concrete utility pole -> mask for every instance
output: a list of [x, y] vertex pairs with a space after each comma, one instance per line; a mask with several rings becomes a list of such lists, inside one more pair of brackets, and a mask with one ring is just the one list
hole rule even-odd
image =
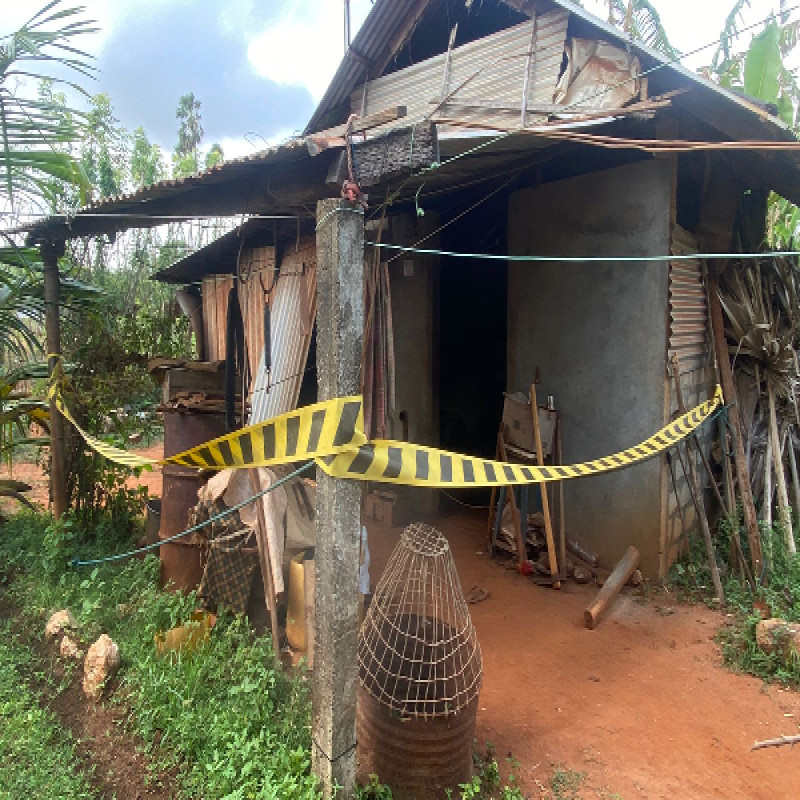
[[[61, 353], [60, 318], [60, 277], [58, 267], [58, 258], [64, 254], [64, 241], [41, 243], [40, 250], [44, 267], [44, 290], [46, 345], [48, 357], [49, 374], [51, 379]], [[50, 469], [52, 508], [55, 518], [59, 519], [67, 509], [64, 419], [50, 400]]]
[[[355, 724], [358, 681], [357, 646], [358, 622], [358, 577], [360, 554], [360, 519], [361, 487], [357, 482], [333, 479], [317, 468], [315, 618], [313, 693], [312, 770], [320, 781], [324, 799], [352, 800], [355, 789]], [[362, 210], [340, 199], [325, 199], [317, 204], [317, 370], [320, 401], [359, 393], [364, 317], [363, 307], [364, 219]]]

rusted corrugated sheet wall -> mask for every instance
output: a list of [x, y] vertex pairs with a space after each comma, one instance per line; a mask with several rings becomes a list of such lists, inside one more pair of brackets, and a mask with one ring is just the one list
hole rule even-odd
[[264, 310], [274, 296], [275, 261], [274, 248], [270, 246], [243, 251], [239, 261], [239, 273], [240, 277], [239, 296], [245, 331], [245, 342], [251, 382], [255, 380], [263, 352], [264, 340]]
[[[511, 121], [519, 121], [527, 72], [529, 67], [528, 104], [552, 104], [563, 58], [569, 13], [563, 10], [556, 10], [510, 28], [452, 49], [445, 87], [445, 74], [448, 55], [442, 54], [370, 82], [367, 87], [365, 113], [369, 114], [400, 104], [407, 106], [408, 116], [375, 130], [382, 132], [426, 119], [435, 111], [445, 92], [458, 112], [459, 119], [490, 128], [494, 125], [506, 125]], [[351, 94], [351, 110], [360, 114], [364, 97], [363, 88], [359, 87]], [[478, 104], [484, 108], [466, 109], [457, 104], [471, 102]], [[485, 107], [509, 107], [511, 115]], [[449, 116], [445, 109], [440, 116]]]
[[[684, 370], [706, 362], [709, 354], [708, 337], [708, 315], [706, 293], [700, 261], [692, 259], [670, 262], [669, 285], [670, 319], [670, 337], [669, 344], [670, 352], [677, 352]], [[679, 226], [675, 224], [672, 237], [672, 253], [676, 255], [687, 255], [699, 252], [697, 238]]]
[[301, 238], [296, 247], [288, 246], [283, 256], [278, 281], [274, 289], [271, 315], [272, 365], [269, 374], [264, 367], [264, 353], [259, 353], [259, 367], [251, 395], [251, 424], [288, 411], [296, 407], [304, 375], [316, 314], [316, 244], [314, 235]]
[[[707, 399], [713, 389], [715, 374], [710, 348], [706, 290], [700, 260], [671, 261], [669, 268], [669, 310], [670, 318], [668, 359], [674, 352], [679, 356], [681, 374], [680, 379], [685, 405], [690, 408]], [[684, 537], [684, 530], [688, 530], [696, 523], [696, 515], [685, 472], [688, 467], [686, 448], [679, 445], [671, 451], [672, 469], [665, 460], [662, 473], [662, 573], [666, 572], [679, 553]], [[691, 254], [699, 251], [696, 237], [676, 224], [673, 228], [671, 249], [673, 254]], [[674, 383], [669, 366], [665, 386], [665, 422], [674, 418], [678, 411]], [[716, 432], [710, 424], [700, 430], [700, 438], [708, 457], [711, 442]], [[706, 475], [701, 465], [697, 461], [697, 473], [703, 485], [707, 484]]]
[[212, 275], [204, 278], [202, 282], [203, 317], [204, 332], [207, 351], [206, 358], [210, 361], [225, 360], [225, 334], [228, 299], [229, 292], [233, 285], [233, 275]]

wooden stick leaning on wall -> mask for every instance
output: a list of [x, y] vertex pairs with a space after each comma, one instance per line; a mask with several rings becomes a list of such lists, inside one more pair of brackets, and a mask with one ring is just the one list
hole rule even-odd
[[[259, 498], [256, 502], [257, 520], [259, 529], [257, 539], [262, 576], [267, 607], [269, 611], [272, 637], [273, 654], [276, 664], [280, 667], [280, 643], [275, 594], [267, 524], [263, 506], [263, 498]], [[260, 476], [258, 470], [250, 467], [248, 474], [252, 490], [255, 495], [262, 490]]]
[[[511, 506], [512, 522], [515, 532], [517, 547], [518, 563], [521, 565], [528, 561], [525, 541], [527, 529], [527, 519], [521, 522], [519, 510], [516, 503], [513, 486], [509, 486], [507, 494], [508, 500]], [[498, 435], [498, 450], [501, 461], [508, 462], [508, 457], [501, 427], [501, 431]], [[501, 526], [502, 524], [502, 508], [495, 512], [501, 514]], [[525, 533], [522, 527], [523, 523], [525, 527]]]
[[[723, 498], [711, 466], [703, 450], [696, 431], [691, 434], [691, 439], [703, 465], [710, 485], [714, 493], [722, 513], [728, 518], [732, 518], [732, 513], [730, 507]], [[732, 545], [747, 580], [755, 590], [755, 582], [750, 567], [746, 562], [738, 535], [731, 537]], [[671, 358], [671, 363], [674, 375], [680, 375], [680, 363], [678, 355], [674, 353]], [[730, 469], [730, 465], [723, 451], [724, 464]]]
[[[701, 488], [697, 475], [695, 460], [690, 443], [694, 440], [690, 439], [686, 443], [686, 451], [690, 485], [706, 548], [709, 567], [716, 594], [722, 607], [725, 603], [724, 594], [716, 561], [715, 553]], [[680, 367], [678, 355], [672, 354], [671, 361], [678, 411], [682, 416], [686, 412], [680, 380]]]
[[[549, 504], [549, 500], [547, 492], [547, 487], [540, 484], [543, 515], [551, 575], [555, 578], [559, 575], [559, 566], [557, 562]], [[537, 462], [540, 467], [544, 465], [544, 459], [538, 413], [538, 405], [535, 387], [535, 383], [531, 383], [531, 407], [533, 418], [533, 428]], [[561, 586], [560, 580], [554, 580], [552, 587], [559, 590]]]
[[[566, 575], [566, 550], [567, 548], [566, 541], [564, 489], [564, 482], [559, 480], [557, 484], [558, 498], [559, 524], [559, 564], [562, 575]], [[555, 463], [563, 466], [562, 424], [560, 412], [557, 417], [556, 426]]]
[[725, 336], [723, 314], [719, 294], [719, 281], [716, 272], [710, 268], [707, 272], [708, 296], [712, 333], [720, 381], [722, 386], [725, 404], [729, 407], [729, 418], [734, 438], [734, 463], [750, 550], [752, 567], [754, 575], [761, 575], [763, 559], [760, 534], [753, 500], [748, 467], [744, 451], [741, 420], [736, 402], [736, 396], [727, 341]]

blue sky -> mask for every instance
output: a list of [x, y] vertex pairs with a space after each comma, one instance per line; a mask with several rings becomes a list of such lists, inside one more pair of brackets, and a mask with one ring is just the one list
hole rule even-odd
[[[120, 121], [131, 130], [140, 125], [164, 148], [171, 151], [176, 139], [175, 109], [180, 95], [192, 90], [201, 102], [206, 146], [220, 140], [228, 157], [250, 153], [302, 129], [336, 69], [343, 52], [343, 0], [64, 0], [65, 7], [82, 2], [88, 17], [98, 20], [101, 32], [85, 39], [83, 46], [96, 56], [100, 74], [88, 91], [109, 93]], [[734, 0], [654, 0], [673, 43], [684, 52], [715, 39]], [[22, 24], [46, 0], [24, 0], [16, 4], [6, 0], [0, 24], [0, 36]], [[764, 17], [778, 5], [777, 0], [752, 0], [746, 15], [751, 22]], [[370, 9], [371, 0], [351, 0], [353, 28], [357, 29]], [[585, 8], [604, 16], [602, 0], [584, 0]], [[690, 68], [708, 62], [713, 50], [689, 60]], [[745, 49], [753, 33], [743, 35], [740, 49]]]

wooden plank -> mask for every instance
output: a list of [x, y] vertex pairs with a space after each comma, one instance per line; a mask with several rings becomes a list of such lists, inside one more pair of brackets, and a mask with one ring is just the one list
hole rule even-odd
[[[345, 137], [348, 131], [348, 125], [345, 123], [311, 135], [305, 139], [310, 156], [315, 156], [331, 147], [343, 146]], [[357, 118], [350, 128], [351, 133], [360, 133], [400, 119], [407, 115], [407, 106], [395, 106], [366, 116]]]

